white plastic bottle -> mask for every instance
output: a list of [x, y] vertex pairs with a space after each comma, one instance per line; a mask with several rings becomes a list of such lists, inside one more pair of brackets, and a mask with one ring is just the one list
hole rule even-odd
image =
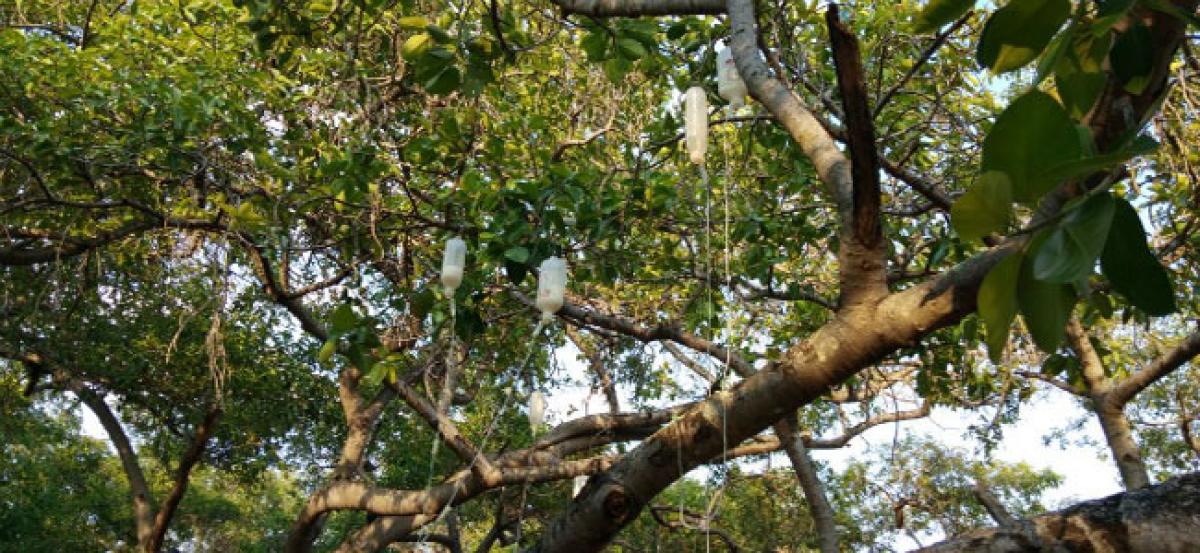
[[544, 260], [540, 265], [536, 306], [541, 311], [543, 321], [550, 321], [556, 312], [564, 306], [564, 297], [567, 280], [567, 266], [565, 260], [557, 257], [551, 257]]
[[684, 100], [685, 140], [690, 161], [696, 165], [703, 165], [708, 143], [708, 110], [706, 94], [703, 88], [694, 85], [686, 91]]
[[746, 84], [740, 76], [733, 58], [731, 49], [725, 48], [718, 52], [717, 59], [717, 70], [718, 94], [729, 103], [730, 108], [736, 110], [745, 105], [745, 98], [748, 92]]
[[461, 283], [463, 279], [467, 249], [465, 242], [460, 237], [454, 237], [447, 240], [445, 245], [441, 277], [441, 281], [446, 291], [446, 296], [452, 296]]
[[544, 422], [544, 418], [546, 406], [546, 400], [544, 395], [540, 390], [532, 392], [529, 399], [528, 412], [528, 420], [531, 428], [535, 433], [540, 429]]

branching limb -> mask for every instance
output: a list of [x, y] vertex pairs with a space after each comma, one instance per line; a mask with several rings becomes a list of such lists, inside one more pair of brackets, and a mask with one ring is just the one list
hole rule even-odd
[[817, 472], [817, 468], [810, 455], [802, 437], [798, 432], [798, 424], [794, 416], [786, 418], [775, 424], [775, 433], [794, 468], [799, 483], [805, 495], [818, 537], [818, 542], [822, 553], [836, 553], [840, 551], [838, 534], [833, 508], [828, 499], [823, 485]]
[[655, 505], [650, 508], [651, 515], [658, 524], [671, 530], [687, 530], [718, 537], [725, 545], [729, 551], [734, 552], [742, 551], [729, 533], [713, 526], [711, 517], [669, 505]]
[[1141, 391], [1190, 361], [1200, 353], [1200, 330], [1189, 335], [1170, 351], [1160, 356], [1144, 367], [1113, 386], [1109, 394], [1110, 401], [1122, 405], [1126, 404]]
[[151, 535], [146, 550], [151, 551], [159, 551], [163, 544], [170, 523], [188, 487], [191, 471], [201, 458], [222, 413], [221, 407], [214, 402], [207, 411], [203, 420], [196, 426], [192, 440], [188, 448], [181, 458], [176, 472], [171, 490], [156, 514]]
[[721, 0], [551, 0], [567, 14], [589, 15], [595, 17], [638, 17], [645, 16], [719, 14], [725, 12], [725, 3]]

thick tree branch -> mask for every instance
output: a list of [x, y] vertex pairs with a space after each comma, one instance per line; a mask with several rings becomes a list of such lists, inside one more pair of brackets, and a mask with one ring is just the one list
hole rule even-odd
[[709, 461], [722, 452], [726, 444], [745, 440], [794, 410], [821, 397], [828, 389], [898, 348], [913, 343], [927, 333], [955, 321], [974, 308], [978, 284], [992, 266], [1011, 252], [1012, 244], [992, 250], [957, 267], [936, 279], [897, 293], [882, 301], [870, 315], [841, 314], [784, 355], [782, 360], [740, 382], [731, 391], [719, 391], [646, 440], [610, 469], [602, 486], [588, 486], [569, 509], [548, 528], [537, 548], [541, 551], [596, 551], [603, 547], [617, 531], [634, 518], [647, 501], [692, 468]]
[[985, 508], [996, 523], [1002, 528], [1013, 529], [1019, 526], [1017, 520], [1008, 511], [994, 494], [982, 482], [978, 482], [972, 487], [972, 492], [976, 498]]
[[1112, 402], [1109, 395], [1112, 385], [1112, 380], [1105, 376], [1105, 371], [1100, 357], [1092, 345], [1088, 336], [1077, 319], [1073, 318], [1068, 322], [1066, 329], [1067, 345], [1074, 351], [1080, 362], [1087, 395], [1091, 400], [1092, 407], [1100, 422], [1107, 444], [1120, 473], [1126, 489], [1137, 489], [1149, 485], [1149, 475], [1136, 442], [1133, 437], [1130, 423], [1124, 412], [1124, 405]]
[[725, 3], [721, 0], [551, 0], [566, 13], [599, 17], [636, 17], [647, 16], [719, 14], [725, 12]]
[[1195, 551], [1200, 550], [1200, 500], [1200, 474], [1194, 473], [1178, 477], [1158, 485], [1077, 504], [1062, 510], [1015, 522], [1011, 527], [977, 530], [938, 544], [918, 550], [922, 553], [1014, 553], [1030, 551], [1119, 551], [1123, 553], [1153, 553]]
[[880, 213], [880, 195], [879, 162], [875, 141], [875, 130], [869, 103], [858, 41], [851, 31], [839, 20], [839, 13], [836, 4], [830, 4], [826, 13], [826, 22], [828, 27], [839, 89], [841, 95], [848, 146], [850, 153], [853, 188], [853, 209], [852, 224], [856, 242], [866, 249], [878, 251], [882, 240]]
[[149, 544], [156, 525], [152, 495], [132, 444], [115, 415], [105, 402], [103, 398], [80, 381], [71, 379], [67, 381], [67, 388], [74, 393], [95, 415], [104, 429], [117, 452], [131, 491], [138, 544], [144, 549]]
[[172, 488], [154, 518], [153, 529], [146, 550], [156, 552], [161, 549], [170, 523], [188, 487], [191, 471], [201, 458], [222, 412], [220, 406], [214, 403], [208, 410], [203, 420], [197, 425], [191, 442], [181, 458], [175, 474]]
[[456, 425], [443, 413], [439, 412], [435, 406], [402, 381], [388, 383], [426, 422], [462, 461], [466, 462], [483, 484], [490, 487], [498, 485], [501, 475], [486, 457], [458, 430]]
[[1200, 354], [1200, 330], [1188, 336], [1170, 351], [1157, 358], [1149, 364], [1114, 385], [1109, 393], [1109, 400], [1122, 406], [1126, 404], [1137, 394], [1155, 382], [1168, 375]]
[[798, 433], [798, 424], [795, 417], [790, 416], [775, 424], [775, 433], [793, 466], [799, 483], [808, 503], [810, 513], [817, 531], [819, 547], [822, 553], [838, 553], [840, 550], [838, 534], [833, 508], [828, 499], [814, 463], [804, 443], [805, 439]]

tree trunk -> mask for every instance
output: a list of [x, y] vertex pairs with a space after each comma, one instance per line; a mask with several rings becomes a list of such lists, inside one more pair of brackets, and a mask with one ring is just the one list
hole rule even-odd
[[1200, 472], [1173, 478], [1161, 484], [1078, 504], [1063, 510], [1023, 520], [1015, 528], [997, 528], [980, 530], [919, 550], [920, 553], [1020, 553], [1040, 551], [1135, 553], [1180, 553], [1200, 551]]

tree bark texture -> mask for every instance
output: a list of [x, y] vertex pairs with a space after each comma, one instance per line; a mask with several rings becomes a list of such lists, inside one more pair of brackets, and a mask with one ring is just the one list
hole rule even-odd
[[1193, 473], [1172, 479], [1160, 484], [1078, 504], [1062, 510], [1020, 521], [1015, 528], [997, 528], [980, 530], [919, 550], [920, 553], [1015, 553], [1038, 552], [1107, 553], [1183, 553], [1200, 551], [1200, 473]]

